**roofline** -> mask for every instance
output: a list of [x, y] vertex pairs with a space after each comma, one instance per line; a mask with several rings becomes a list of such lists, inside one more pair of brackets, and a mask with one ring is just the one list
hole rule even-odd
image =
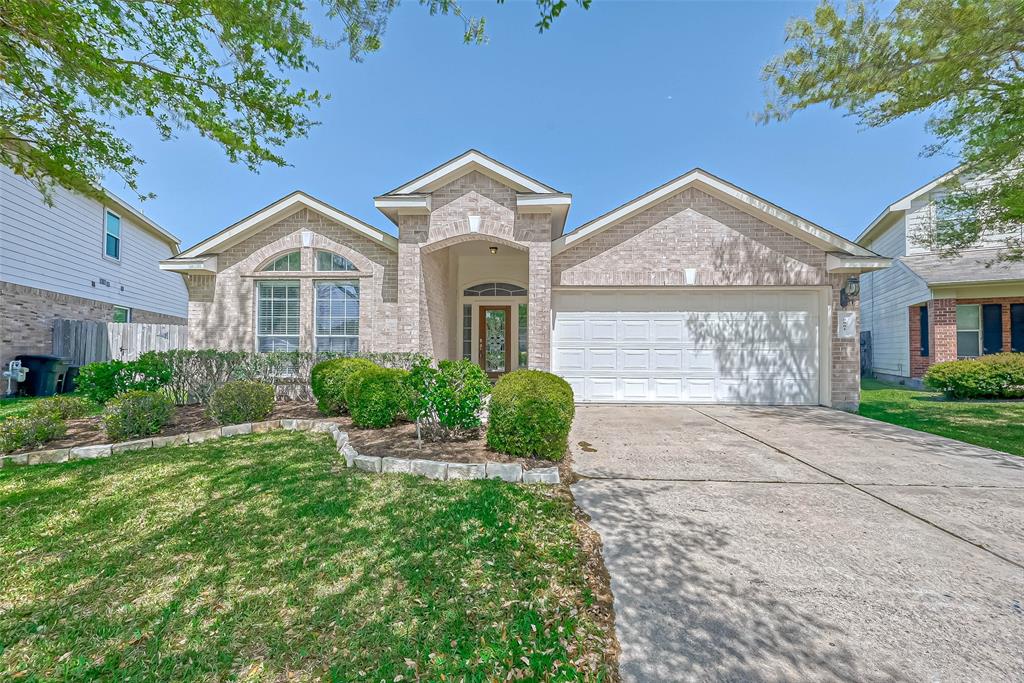
[[159, 237], [172, 246], [172, 253], [178, 253], [180, 246], [180, 239], [175, 235], [166, 230], [149, 218], [139, 210], [112, 192], [101, 186], [100, 190], [105, 197], [104, 204], [114, 204], [117, 209], [130, 215], [133, 220]]
[[[528, 192], [548, 194], [559, 194], [559, 191], [475, 149], [472, 148], [446, 161], [423, 174], [387, 192], [383, 196], [414, 193], [431, 182], [447, 175], [450, 171], [444, 170], [450, 167], [453, 171], [460, 166], [475, 162], [497, 174], [506, 178], [526, 188]], [[480, 159], [473, 159], [474, 155]]]
[[[875, 253], [837, 234], [723, 179], [699, 167], [695, 168], [621, 205], [582, 225], [554, 240], [553, 252], [558, 253], [572, 244], [601, 232], [691, 185], [701, 184], [710, 189], [747, 205], [774, 219], [774, 224], [784, 230], [795, 229], [821, 242], [855, 256], [878, 257]], [[758, 207], [754, 201], [764, 205]]]
[[398, 239], [300, 190], [296, 190], [247, 216], [233, 224], [183, 251], [176, 258], [194, 258], [202, 255], [250, 229], [297, 204], [301, 204], [338, 222], [351, 228], [369, 238], [376, 240], [392, 250], [397, 250]]
[[895, 212], [908, 210], [913, 200], [930, 191], [936, 187], [948, 181], [960, 173], [965, 167], [961, 165], [943, 174], [901, 198], [884, 209], [862, 232], [855, 241], [859, 244], [866, 240], [874, 238], [873, 232], [882, 225], [886, 217]]

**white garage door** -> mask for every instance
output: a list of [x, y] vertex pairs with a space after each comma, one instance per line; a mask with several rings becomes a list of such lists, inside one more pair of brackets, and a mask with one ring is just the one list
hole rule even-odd
[[817, 404], [819, 400], [819, 291], [812, 290], [636, 291], [593, 291], [553, 293], [554, 328], [552, 342], [552, 369], [572, 385], [578, 402], [665, 402], [779, 404]]

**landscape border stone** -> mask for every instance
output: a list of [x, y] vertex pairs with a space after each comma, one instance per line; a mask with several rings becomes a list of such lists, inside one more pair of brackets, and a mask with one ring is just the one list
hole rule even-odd
[[147, 438], [111, 444], [98, 444], [7, 455], [0, 455], [0, 467], [7, 465], [28, 465], [61, 463], [83, 459], [104, 458], [116, 453], [190, 444], [196, 444], [215, 439], [254, 433], [263, 433], [278, 429], [327, 433], [333, 437], [338, 453], [344, 457], [347, 467], [373, 473], [408, 473], [436, 480], [500, 479], [510, 483], [551, 484], [561, 483], [558, 467], [539, 468], [528, 470], [518, 463], [481, 462], [477, 463], [452, 463], [423, 459], [412, 459], [360, 455], [349, 441], [348, 435], [335, 423], [328, 420], [294, 419], [280, 419], [218, 427], [187, 433]]

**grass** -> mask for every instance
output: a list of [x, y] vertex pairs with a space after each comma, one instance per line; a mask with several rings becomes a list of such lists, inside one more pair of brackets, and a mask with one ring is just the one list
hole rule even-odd
[[[8, 418], [28, 416], [34, 403], [41, 400], [45, 400], [45, 397], [25, 396], [21, 397], [5, 398], [0, 399], [0, 422]], [[98, 414], [102, 409], [100, 405], [92, 404], [91, 414]]]
[[1024, 401], [946, 401], [941, 393], [915, 390], [867, 379], [862, 383], [860, 414], [867, 417], [1018, 455], [1024, 455]]
[[496, 481], [434, 482], [403, 475], [375, 476], [334, 468], [335, 451], [326, 435], [276, 431], [187, 446], [116, 455], [108, 459], [0, 470], [0, 659], [0, 679], [82, 681], [311, 680], [378, 681], [593, 680], [608, 678], [603, 657], [608, 642], [593, 618], [570, 501], [556, 489], [507, 485]]

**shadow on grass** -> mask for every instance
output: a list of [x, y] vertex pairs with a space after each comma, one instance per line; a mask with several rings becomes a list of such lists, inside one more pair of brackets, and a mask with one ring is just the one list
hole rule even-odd
[[489, 481], [436, 483], [410, 477], [372, 477], [349, 472], [331, 473], [332, 446], [319, 434], [275, 433], [113, 457], [108, 460], [0, 472], [0, 507], [8, 512], [0, 537], [0, 674], [24, 672], [40, 679], [87, 680], [118, 678], [169, 680], [244, 678], [259, 680], [323, 676], [338, 680], [393, 680], [396, 676], [488, 680], [515, 671], [541, 678], [600, 679], [600, 636], [582, 608], [586, 596], [568, 502], [546, 492]]

